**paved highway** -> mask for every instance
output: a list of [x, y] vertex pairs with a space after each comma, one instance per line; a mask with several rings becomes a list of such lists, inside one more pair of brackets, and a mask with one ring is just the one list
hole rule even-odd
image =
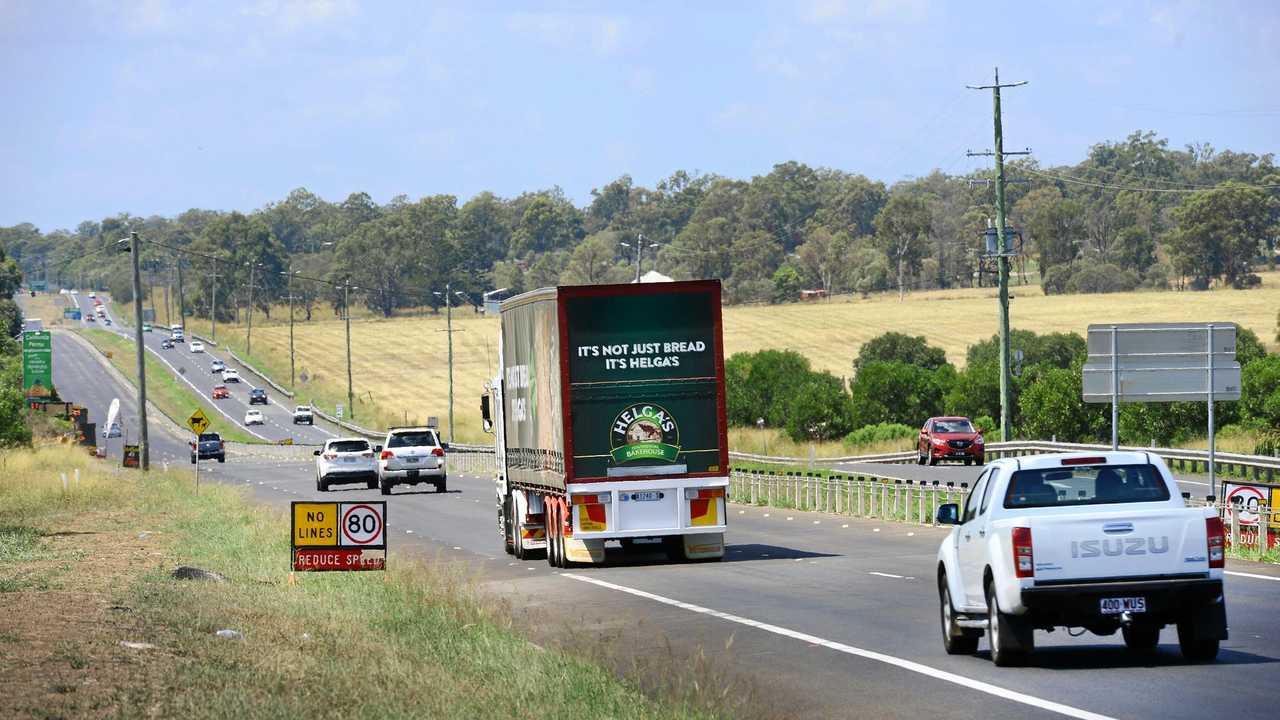
[[[212, 417], [214, 431], [223, 423], [232, 423], [251, 435], [270, 441], [278, 441], [288, 438], [299, 444], [318, 445], [339, 434], [338, 429], [330, 430], [318, 418], [315, 427], [292, 424], [292, 401], [266, 386], [269, 404], [251, 406], [263, 412], [265, 425], [243, 426], [243, 419], [249, 407], [248, 394], [256, 377], [217, 348], [207, 346], [204, 353], [191, 353], [191, 338], [171, 349], [162, 349], [161, 342], [170, 335], [167, 329], [157, 325], [153, 333], [144, 333], [144, 345], [178, 381], [206, 399], [209, 405], [221, 413], [221, 417]], [[228, 366], [238, 369], [242, 377], [241, 383], [227, 383], [230, 398], [212, 400], [213, 386], [221, 383], [221, 376], [210, 371], [211, 362], [216, 359], [223, 360]], [[114, 332], [132, 342], [134, 338], [133, 329], [118, 322], [118, 314], [109, 301], [104, 300], [107, 315], [114, 321], [110, 327], [100, 322], [90, 323], [82, 319], [82, 325]], [[69, 296], [81, 307], [83, 318], [93, 311], [93, 300], [83, 294]]]
[[[1038, 651], [1030, 668], [995, 669], [983, 649], [978, 656], [947, 657], [941, 650], [933, 576], [935, 552], [943, 530], [768, 508], [731, 506], [728, 556], [723, 563], [672, 565], [655, 555], [613, 553], [606, 567], [554, 571], [543, 561], [518, 562], [503, 553], [496, 530], [492, 482], [458, 475], [446, 495], [400, 487], [388, 501], [392, 554], [414, 551], [468, 564], [486, 589], [509, 599], [537, 642], [590, 647], [603, 642], [622, 667], [651, 665], [704, 651], [716, 671], [710, 680], [678, 663], [665, 674], [686, 672], [710, 692], [728, 692], [766, 715], [794, 717], [1011, 718], [1181, 718], [1266, 716], [1274, 706], [1274, 677], [1280, 666], [1280, 570], [1255, 564], [1230, 562], [1226, 596], [1232, 633], [1215, 665], [1184, 665], [1171, 630], [1164, 631], [1160, 651], [1150, 657], [1131, 655], [1116, 638], [1037, 632]], [[289, 501], [312, 498], [375, 499], [378, 493], [356, 488], [323, 494], [316, 492], [310, 459], [282, 460], [243, 455], [203, 467], [202, 478], [244, 486], [255, 499], [282, 509]], [[59, 390], [101, 418], [110, 397], [119, 396], [131, 416], [130, 391], [104, 382], [100, 359], [69, 338], [56, 337], [54, 375]], [[185, 454], [185, 444], [153, 428], [154, 458]], [[938, 471], [904, 465], [911, 471]]]

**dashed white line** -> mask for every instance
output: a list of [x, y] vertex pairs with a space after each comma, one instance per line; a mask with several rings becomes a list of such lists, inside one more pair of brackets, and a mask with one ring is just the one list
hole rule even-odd
[[895, 579], [904, 579], [905, 576], [894, 574], [875, 571], [872, 571], [867, 574], [871, 575]]
[[573, 574], [563, 574], [564, 577], [636, 596], [697, 613], [819, 646], [839, 652], [890, 665], [912, 672], [1021, 704], [1081, 720], [1114, 720], [1107, 716], [1012, 690], [901, 658], [840, 643], [786, 628], [753, 620], [590, 577]]

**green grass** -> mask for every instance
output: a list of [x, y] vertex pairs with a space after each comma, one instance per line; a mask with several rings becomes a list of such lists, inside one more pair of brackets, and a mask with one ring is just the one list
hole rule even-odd
[[[719, 691], [647, 694], [589, 658], [593, 653], [590, 641], [569, 650], [536, 647], [515, 631], [515, 615], [503, 604], [480, 594], [467, 572], [445, 564], [427, 564], [393, 552], [387, 572], [300, 574], [295, 585], [287, 580], [289, 522], [283, 513], [249, 505], [236, 488], [212, 485], [195, 494], [188, 476], [177, 473], [108, 475], [103, 467], [46, 450], [20, 453], [23, 467], [0, 478], [0, 525], [18, 520], [36, 527], [81, 527], [110, 516], [122, 538], [133, 538], [142, 527], [157, 533], [136, 548], [136, 562], [115, 562], [124, 575], [91, 579], [111, 590], [93, 603], [114, 602], [128, 611], [130, 638], [155, 644], [160, 649], [119, 659], [104, 658], [100, 649], [118, 644], [110, 629], [97, 638], [73, 616], [34, 617], [20, 627], [23, 634], [47, 632], [50, 641], [23, 645], [63, 673], [80, 670], [99, 678], [123, 661], [128, 670], [110, 675], [117, 686], [95, 690], [110, 693], [113, 715], [230, 719], [324, 717], [435, 718], [712, 718], [750, 711]], [[167, 573], [176, 564], [194, 565], [226, 575], [226, 583], [175, 581]], [[68, 494], [44, 468], [68, 463], [83, 467], [85, 480]], [[44, 703], [77, 683], [65, 675], [46, 679]], [[13, 687], [0, 702], [0, 715], [10, 704], [30, 702], [31, 688]], [[667, 667], [664, 676], [697, 678], [689, 667]], [[223, 640], [213, 633], [226, 627], [243, 633], [242, 640]], [[118, 552], [122, 543], [99, 541], [103, 553]], [[34, 603], [24, 612], [39, 615], [42, 607]], [[85, 570], [101, 566], [89, 556]], [[57, 635], [69, 628], [75, 640]], [[80, 695], [96, 691], [81, 684]]]
[[[183, 383], [174, 378], [170, 369], [148, 353], [145, 357], [147, 376], [147, 399], [180, 427], [185, 427], [185, 419], [199, 407], [212, 421], [209, 431], [218, 432], [224, 440], [245, 443], [263, 443], [264, 441], [249, 434], [239, 427], [226, 421], [225, 417]], [[109, 362], [133, 384], [137, 384], [137, 373], [134, 344], [111, 332], [94, 328], [88, 328], [77, 332], [104, 353], [111, 352]]]

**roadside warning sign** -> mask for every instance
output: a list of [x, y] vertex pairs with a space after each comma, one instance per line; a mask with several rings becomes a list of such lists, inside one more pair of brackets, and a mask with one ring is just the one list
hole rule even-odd
[[201, 409], [197, 408], [187, 419], [187, 424], [197, 435], [203, 432], [209, 426], [210, 422]]
[[292, 503], [291, 526], [292, 566], [295, 571], [338, 571], [385, 570], [386, 540], [385, 529], [386, 501], [374, 501], [351, 503], [298, 501]]
[[1224, 496], [1227, 510], [1226, 518], [1228, 523], [1234, 513], [1239, 512], [1238, 521], [1241, 526], [1252, 526], [1258, 524], [1258, 511], [1261, 506], [1267, 503], [1266, 494], [1267, 488], [1249, 485], [1240, 485], [1228, 483], [1225, 486], [1226, 492]]

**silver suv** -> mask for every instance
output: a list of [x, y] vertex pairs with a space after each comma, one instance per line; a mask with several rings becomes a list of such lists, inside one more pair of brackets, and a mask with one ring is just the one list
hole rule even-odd
[[393, 428], [388, 431], [378, 459], [378, 478], [381, 494], [388, 495], [396, 484], [416, 484], [430, 482], [438, 493], [447, 492], [447, 477], [445, 453], [447, 446], [440, 442], [436, 429], [420, 427]]

